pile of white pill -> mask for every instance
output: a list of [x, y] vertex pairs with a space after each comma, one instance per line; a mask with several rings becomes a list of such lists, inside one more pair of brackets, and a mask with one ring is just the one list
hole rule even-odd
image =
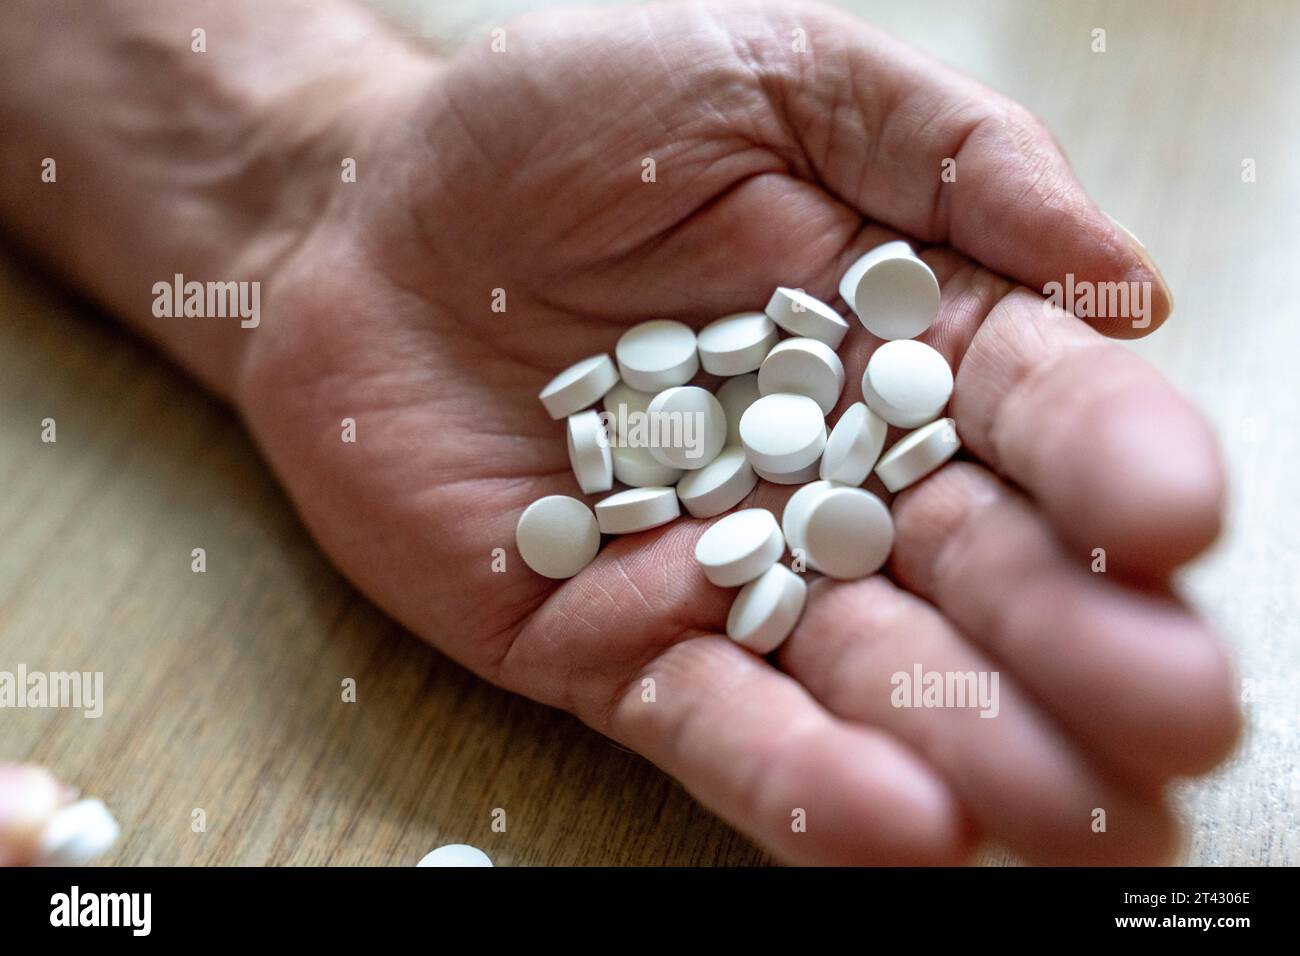
[[[531, 504], [518, 519], [517, 550], [529, 568], [551, 579], [571, 578], [595, 558], [603, 535], [630, 534], [661, 526], [687, 512], [695, 518], [713, 518], [737, 506], [761, 480], [800, 487], [787, 501], [780, 522], [765, 508], [744, 509], [719, 519], [700, 536], [695, 555], [710, 583], [738, 589], [725, 627], [730, 638], [762, 655], [773, 651], [791, 633], [804, 607], [807, 587], [800, 573], [780, 563], [788, 548], [794, 567], [845, 580], [870, 576], [885, 565], [895, 534], [889, 509], [879, 497], [861, 487], [873, 471], [889, 492], [901, 491], [946, 463], [960, 447], [953, 420], [942, 417], [953, 388], [953, 372], [940, 352], [914, 339], [931, 326], [938, 314], [941, 290], [933, 273], [905, 240], [884, 243], [857, 260], [840, 280], [839, 293], [869, 332], [886, 341], [872, 354], [861, 380], [862, 401], [851, 405], [828, 432], [826, 419], [842, 398], [846, 373], [837, 352], [850, 326], [832, 307], [797, 289], [778, 287], [763, 312], [745, 312], [719, 318], [697, 333], [682, 323], [658, 319], [633, 326], [616, 342], [614, 360], [604, 354], [585, 359], [556, 376], [538, 396], [553, 419], [566, 419], [569, 458], [579, 487], [586, 495], [610, 491], [616, 482], [628, 487], [597, 501], [594, 512], [576, 498], [553, 494]], [[689, 384], [702, 371], [725, 379], [715, 392]], [[884, 452], [890, 426], [911, 430]], [[602, 401], [604, 417], [592, 408]]]

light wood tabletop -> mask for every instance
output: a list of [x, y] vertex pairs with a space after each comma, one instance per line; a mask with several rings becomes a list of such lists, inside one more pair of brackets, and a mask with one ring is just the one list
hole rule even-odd
[[[605, 864], [754, 864], [768, 859], [654, 767], [560, 713], [492, 688], [403, 631], [350, 587], [315, 548], [234, 416], [93, 308], [69, 295], [12, 247], [2, 247], [0, 263], [0, 670], [101, 671], [105, 713], [95, 720], [68, 709], [0, 710], [0, 760], [34, 760], [109, 805], [124, 828], [108, 864], [410, 864], [441, 843], [473, 843], [502, 865]], [[1291, 2], [928, 1], [847, 3], [878, 24], [1020, 100], [1047, 120], [1100, 204], [1144, 239], [1176, 293], [1175, 320], [1136, 348], [1201, 405], [1219, 430], [1232, 478], [1231, 525], [1222, 543], [1183, 577], [1182, 590], [1219, 625], [1238, 658], [1250, 728], [1238, 754], [1214, 776], [1176, 788], [1189, 836], [1184, 859], [1195, 864], [1300, 864], [1300, 643], [1300, 441], [1296, 430], [1300, 326], [1291, 289], [1299, 260], [1300, 8]], [[385, 1], [411, 30], [451, 41], [540, 3]], [[339, 674], [358, 679], [358, 703], [341, 702]], [[206, 549], [206, 572], [191, 570], [194, 548]], [[44, 419], [56, 421], [57, 442], [41, 441]], [[1096, 28], [1106, 30], [1106, 52], [1092, 51]], [[985, 862], [1013, 862], [991, 849]]]

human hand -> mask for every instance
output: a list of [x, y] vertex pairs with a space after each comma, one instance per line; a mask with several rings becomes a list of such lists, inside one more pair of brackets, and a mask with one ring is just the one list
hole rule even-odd
[[[1172, 305], [1150, 260], [1085, 197], [1047, 133], [1022, 109], [840, 14], [814, 6], [733, 4], [551, 14], [508, 25], [503, 54], [481, 41], [446, 63], [414, 59], [406, 85], [388, 84], [314, 116], [321, 155], [358, 156], [359, 182], [335, 187], [268, 280], [266, 321], [248, 338], [231, 394], [316, 538], [351, 580], [405, 625], [491, 681], [569, 711], [673, 773], [703, 802], [785, 860], [809, 863], [945, 863], [963, 860], [983, 836], [1039, 863], [1146, 863], [1169, 859], [1176, 831], [1159, 791], [1171, 776], [1208, 770], [1230, 749], [1239, 727], [1224, 654], [1206, 628], [1167, 592], [1168, 575], [1216, 537], [1224, 493], [1218, 454], [1205, 423], [1151, 368], [1074, 317], [1048, 313], [1035, 289], [1060, 279], [1151, 282], [1153, 329]], [[858, 582], [815, 581], [801, 625], [770, 663], [719, 635], [733, 593], [709, 586], [690, 555], [705, 522], [691, 520], [611, 541], [580, 575], [561, 584], [534, 576], [513, 553], [513, 527], [524, 506], [547, 493], [575, 494], [561, 431], [536, 400], [541, 385], [577, 358], [606, 351], [629, 324], [665, 316], [694, 324], [763, 304], [778, 283], [830, 299], [846, 265], [895, 231], [917, 238], [944, 288], [941, 318], [925, 336], [957, 370], [951, 411], [970, 456], [899, 495], [893, 506], [898, 535], [888, 573]], [[929, 671], [999, 671], [1000, 714], [892, 707], [889, 676], [917, 664]], [[855, 321], [844, 348], [847, 406], [874, 342]], [[761, 484], [753, 501], [777, 511], [790, 490]], [[1094, 548], [1106, 549], [1108, 574], [1089, 573]], [[342, 419], [356, 419], [357, 442], [340, 441]], [[940, 181], [942, 160], [956, 158], [957, 182]], [[506, 573], [491, 570], [496, 547], [510, 553]], [[808, 53], [791, 50], [795, 28], [806, 30]], [[506, 312], [492, 311], [495, 289], [506, 290]], [[644, 158], [655, 159], [655, 182], [643, 182]], [[1131, 325], [1111, 322], [1103, 332], [1131, 336]]]

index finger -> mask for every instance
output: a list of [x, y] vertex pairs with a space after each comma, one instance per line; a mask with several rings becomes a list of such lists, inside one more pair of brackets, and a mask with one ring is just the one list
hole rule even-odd
[[[827, 10], [806, 18], [809, 36], [806, 53], [791, 50], [787, 31], [759, 48], [758, 67], [785, 113], [804, 172], [863, 215], [924, 241], [949, 245], [991, 269], [1048, 294], [1058, 293], [1066, 306], [1106, 335], [1137, 338], [1157, 328], [1173, 310], [1172, 294], [1142, 243], [1098, 207], [1079, 183], [1057, 143], [1038, 119], [1021, 105], [847, 15]], [[793, 19], [800, 14], [771, 14]]]

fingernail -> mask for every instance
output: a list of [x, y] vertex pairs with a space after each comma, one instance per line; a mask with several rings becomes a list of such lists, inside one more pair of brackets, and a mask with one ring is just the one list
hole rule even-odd
[[1174, 298], [1170, 287], [1151, 257], [1144, 243], [1127, 227], [1108, 213], [1107, 217], [1126, 237], [1134, 253], [1156, 282], [1168, 304], [1168, 309], [1171, 314], [1174, 307]]

